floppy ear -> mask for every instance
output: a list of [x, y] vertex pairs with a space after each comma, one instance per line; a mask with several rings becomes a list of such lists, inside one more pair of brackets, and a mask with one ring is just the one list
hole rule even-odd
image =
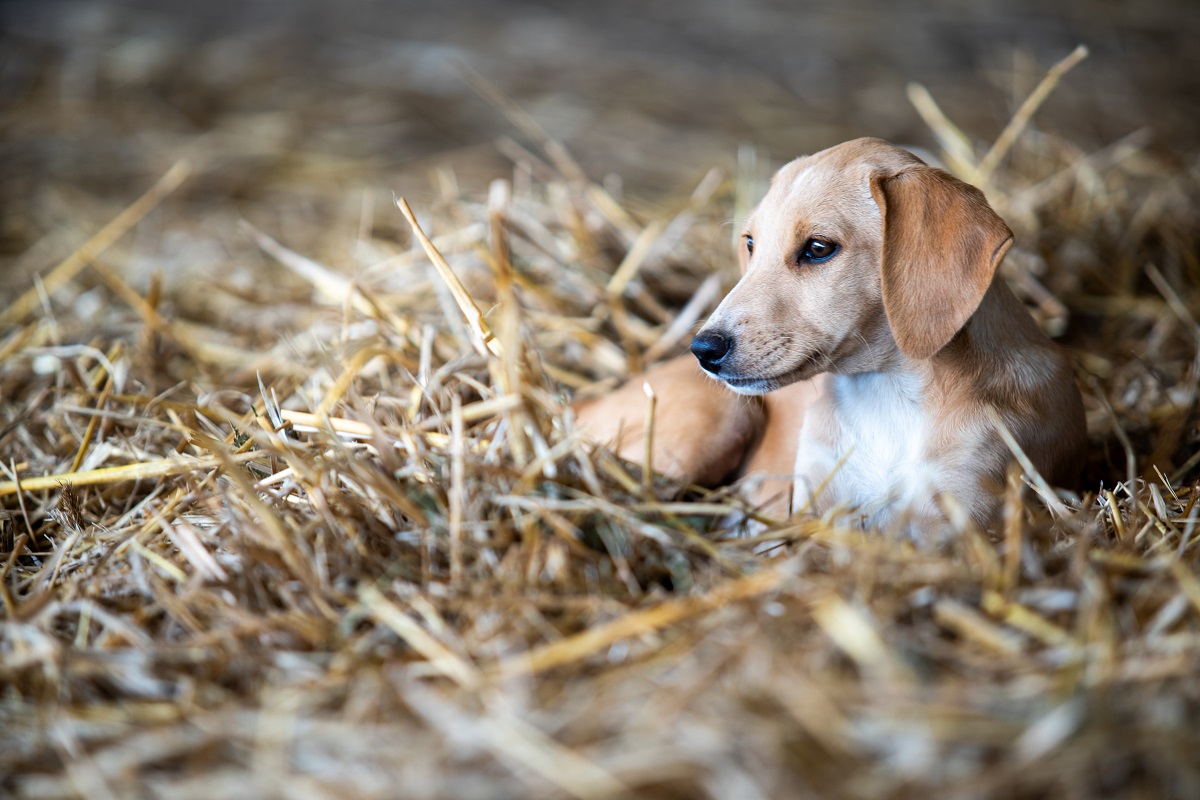
[[1003, 220], [992, 210], [981, 191], [939, 169], [921, 165], [872, 180], [871, 191], [883, 215], [882, 272], [882, 295], [886, 316], [900, 350], [913, 358], [929, 358], [946, 346], [972, 315], [988, 289], [996, 269], [1012, 242], [1012, 233]]

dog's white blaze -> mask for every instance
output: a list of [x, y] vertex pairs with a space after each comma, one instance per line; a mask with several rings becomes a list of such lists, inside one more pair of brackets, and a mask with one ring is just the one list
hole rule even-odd
[[807, 185], [811, 177], [813, 177], [814, 171], [813, 167], [807, 167], [795, 175], [791, 181], [789, 194], [793, 196], [798, 195], [804, 195], [808, 190]]
[[894, 517], [908, 511], [927, 512], [940, 477], [927, 455], [930, 424], [921, 402], [924, 391], [921, 379], [913, 374], [874, 372], [851, 375], [833, 375], [830, 384], [835, 411], [835, 440], [820, 443], [802, 432], [796, 470], [798, 477], [794, 497], [804, 503], [823, 478], [833, 472], [822, 500], [859, 509], [868, 525], [886, 526]]
[[812, 173], [812, 167], [806, 167], [796, 174], [796, 178], [792, 178], [792, 192], [804, 192], [804, 185]]

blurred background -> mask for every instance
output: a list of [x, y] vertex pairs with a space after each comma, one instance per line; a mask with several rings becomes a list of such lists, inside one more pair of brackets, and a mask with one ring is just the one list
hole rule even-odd
[[[660, 214], [717, 165], [727, 176], [750, 169], [760, 179], [782, 162], [851, 137], [872, 134], [912, 147], [936, 148], [934, 137], [909, 100], [906, 86], [921, 83], [981, 153], [1049, 68], [1082, 43], [1091, 55], [1068, 75], [1036, 117], [1034, 126], [1079, 157], [1135, 134], [1138, 146], [1183, 175], [1194, 165], [1200, 108], [1200, 9], [1193, 0], [1130, 3], [1101, 0], [972, 0], [812, 3], [764, 0], [671, 2], [409, 2], [405, 0], [220, 0], [196, 4], [163, 0], [8, 0], [0, 9], [0, 300], [9, 299], [77, 247], [182, 157], [197, 165], [185, 188], [113, 251], [127, 279], [140, 292], [161, 271], [165, 291], [191, 303], [193, 282], [247, 289], [262, 283], [244, 267], [260, 256], [240, 225], [245, 219], [298, 251], [351, 274], [410, 244], [406, 225], [390, 204], [393, 191], [435, 215], [457, 196], [479, 196], [494, 177], [512, 177], [514, 148], [540, 149], [476, 89], [471, 73], [489, 80], [571, 151], [586, 172], [642, 219]], [[365, 231], [375, 251], [361, 253]]]
[[[234, 0], [9, 0], [0, 7], [0, 302], [25, 291], [182, 158], [195, 165], [188, 183], [109, 254], [139, 293], [161, 276], [162, 290], [190, 316], [211, 317], [194, 286], [245, 293], [264, 287], [308, 292], [305, 282], [267, 266], [242, 225], [246, 220], [293, 249], [351, 276], [412, 245], [406, 225], [391, 204], [393, 192], [405, 196], [443, 232], [462, 222], [455, 199], [481, 196], [492, 179], [513, 176], [513, 159], [528, 164], [542, 148], [479, 91], [479, 75], [531, 115], [639, 220], [663, 215], [712, 168], [762, 181], [781, 162], [855, 136], [871, 135], [936, 152], [937, 141], [909, 98], [908, 86], [922, 84], [980, 155], [1051, 66], [1083, 43], [1090, 51], [1037, 113], [1026, 152], [1056, 152], [1049, 162], [1007, 160], [1028, 181], [1048, 180], [1058, 166], [1131, 139], [1154, 161], [1127, 162], [1122, 178], [1162, 187], [1152, 202], [1112, 196], [1118, 205], [1146, 206], [1141, 213], [1115, 211], [1086, 198], [1101, 178], [1080, 172], [1081, 192], [1054, 219], [1077, 217], [1081, 247], [1039, 234], [1049, 210], [1010, 216], [1020, 243], [1048, 260], [1051, 289], [1075, 295], [1081, 248], [1123, 276], [1113, 284], [1129, 289], [1146, 257], [1178, 273], [1177, 256], [1135, 255], [1129, 247], [1179, 192], [1196, 165], [1200, 110], [1200, 6], [1193, 0], [1130, 3], [1107, 0], [967, 0], [813, 3], [768, 0], [669, 2], [410, 2], [403, 0]], [[706, 253], [726, 264], [728, 230], [714, 230]], [[86, 319], [95, 304], [74, 310]]]
[[[932, 142], [904, 92], [909, 81], [923, 84], [967, 134], [989, 142], [1047, 67], [1083, 42], [1092, 54], [1039, 116], [1039, 123], [1086, 147], [1098, 147], [1145, 126], [1164, 149], [1187, 148], [1196, 139], [1200, 91], [1200, 7], [1192, 0], [1121, 2], [1114, 0], [991, 0], [792, 2], [765, 0], [670, 2], [409, 2], [405, 0], [218, 0], [200, 3], [165, 0], [9, 0], [1, 6], [4, 32], [0, 69], [5, 201], [18, 210], [37, 182], [68, 178], [101, 192], [116, 188], [113, 169], [146, 179], [199, 138], [251, 193], [270, 189], [286, 160], [318, 158], [316, 169], [365, 178], [427, 168], [431, 158], [504, 169], [492, 141], [512, 128], [463, 81], [463, 63], [489, 78], [571, 148], [594, 179], [612, 171], [640, 190], [668, 189], [729, 158], [745, 142], [776, 162], [857, 135], [875, 135], [915, 146]], [[4, 250], [20, 249], [7, 222]]]

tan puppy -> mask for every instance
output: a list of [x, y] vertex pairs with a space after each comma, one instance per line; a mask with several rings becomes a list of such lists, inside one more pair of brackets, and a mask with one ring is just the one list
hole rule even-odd
[[[857, 139], [783, 166], [745, 225], [739, 252], [743, 276], [692, 341], [693, 355], [666, 363], [610, 395], [576, 407], [581, 429], [634, 461], [641, 461], [645, 380], [657, 391], [655, 469], [707, 486], [742, 475], [760, 476], [751, 495], [777, 513], [807, 509], [819, 513], [836, 504], [857, 510], [864, 524], [886, 526], [899, 519], [915, 534], [943, 521], [938, 495], [952, 495], [981, 527], [994, 522], [1010, 454], [988, 415], [992, 406], [1041, 473], [1051, 482], [1071, 481], [1086, 439], [1083, 409], [1067, 356], [1045, 336], [995, 272], [1013, 237], [977, 189], [879, 139]], [[787, 483], [764, 479], [785, 474]]]

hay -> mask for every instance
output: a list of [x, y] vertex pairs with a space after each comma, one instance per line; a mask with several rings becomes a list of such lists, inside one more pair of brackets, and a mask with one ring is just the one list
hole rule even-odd
[[[1003, 528], [991, 537], [964, 524], [954, 539], [920, 546], [828, 519], [770, 520], [758, 536], [732, 537], [728, 520], [749, 513], [732, 492], [680, 487], [583, 444], [564, 405], [573, 390], [601, 390], [687, 341], [673, 316], [700, 319], [719, 297], [712, 275], [732, 280], [721, 224], [759, 174], [707, 175], [695, 190], [646, 208], [590, 181], [564, 147], [504, 99], [496, 99], [539, 152], [508, 141], [512, 175], [474, 192], [439, 172], [436, 201], [401, 203], [413, 236], [374, 194], [364, 195], [349, 225], [313, 224], [303, 208], [245, 229], [216, 177], [193, 191], [213, 194], [215, 226], [178, 216], [168, 192], [206, 182], [204, 161], [172, 169], [106, 226], [80, 198], [61, 201], [79, 213], [23, 258], [32, 263], [97, 229], [30, 290], [5, 302], [0, 343], [0, 687], [0, 789], [17, 796], [673, 797], [1196, 796], [1200, 649], [1196, 390], [1200, 348], [1196, 173], [1153, 154], [1136, 138], [1090, 155], [1029, 123], [1032, 111], [981, 161], [977, 141], [948, 153], [948, 163], [988, 178], [992, 200], [1019, 233], [1004, 274], [1042, 323], [1075, 351], [1093, 445], [1081, 493], [1055, 495], [1034, 476], [1010, 475]], [[132, 279], [138, 249], [118, 241], [159, 214], [199, 262], [230, 248], [198, 270]], [[944, 144], [964, 137], [919, 87], [913, 91]], [[300, 169], [288, 179], [320, 192], [326, 178]]]

